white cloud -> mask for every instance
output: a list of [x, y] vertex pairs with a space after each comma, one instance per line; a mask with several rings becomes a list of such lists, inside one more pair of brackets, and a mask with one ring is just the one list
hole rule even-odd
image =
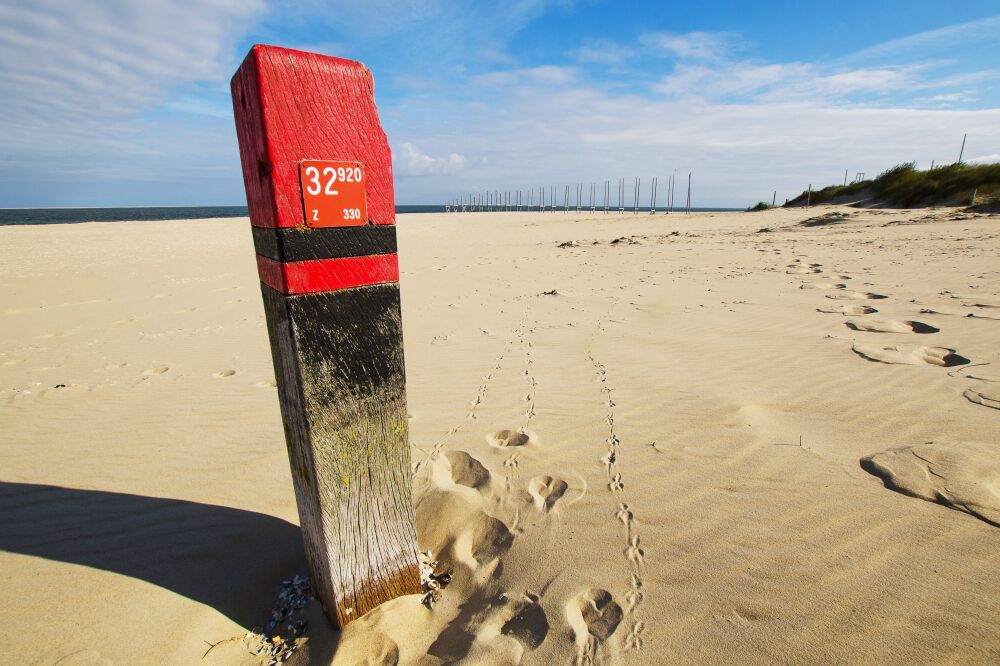
[[918, 102], [936, 103], [940, 103], [944, 104], [958, 102], [965, 102], [976, 101], [978, 98], [974, 91], [962, 91], [960, 92], [934, 95], [929, 97], [918, 98]]
[[444, 157], [435, 158], [424, 153], [412, 143], [403, 142], [393, 151], [394, 171], [396, 175], [408, 177], [452, 175], [461, 170], [466, 164], [465, 157], [454, 152]]
[[637, 53], [634, 48], [607, 40], [599, 40], [593, 42], [589, 42], [569, 52], [569, 55], [582, 62], [595, 63], [610, 65], [620, 65]]
[[239, 165], [226, 83], [238, 64], [234, 52], [235, 41], [263, 6], [261, 0], [173, 0], [169, 2], [136, 2], [132, 0], [16, 0], [0, 4], [0, 96], [4, 107], [0, 119], [0, 151], [7, 159], [0, 163], [0, 205], [124, 205], [197, 202], [220, 203], [239, 201]]
[[770, 64], [759, 64], [748, 62], [719, 62], [710, 64], [678, 63], [673, 72], [654, 84], [653, 89], [664, 94], [681, 97], [688, 96], [718, 99], [732, 97], [770, 101], [823, 98], [832, 100], [857, 101], [859, 96], [889, 96], [897, 94], [910, 95], [920, 91], [946, 88], [967, 83], [969, 78], [981, 78], [989, 74], [983, 72], [964, 75], [959, 81], [954, 77], [934, 77], [927, 74], [933, 65], [926, 63], [830, 70], [819, 64], [795, 62]]
[[926, 59], [928, 50], [958, 44], [965, 48], [977, 43], [995, 43], [1000, 33], [1000, 14], [991, 17], [943, 27], [892, 40], [856, 52], [844, 60], [851, 61], [862, 61], [910, 55]]
[[653, 50], [683, 59], [708, 60], [715, 60], [724, 58], [732, 48], [734, 36], [729, 33], [715, 32], [691, 32], [682, 34], [663, 32], [649, 32], [640, 36], [640, 43]]
[[671, 95], [682, 96], [715, 97], [733, 95], [745, 95], [780, 86], [784, 87], [814, 75], [814, 68], [808, 64], [796, 63], [757, 65], [746, 63], [736, 63], [718, 66], [679, 64], [670, 75], [665, 76], [653, 89]]
[[996, 164], [1000, 163], [1000, 154], [992, 154], [971, 158], [963, 161], [969, 164]]
[[[708, 98], [653, 98], [585, 84], [559, 88], [535, 82], [474, 101], [428, 99], [407, 108], [414, 118], [436, 113], [454, 120], [445, 127], [427, 130], [421, 140], [433, 145], [447, 145], [467, 158], [465, 168], [446, 177], [423, 180], [420, 185], [403, 182], [397, 188], [399, 201], [443, 201], [480, 188], [508, 190], [554, 184], [561, 193], [563, 184], [601, 182], [607, 179], [660, 176], [661, 185], [670, 173], [694, 172], [694, 204], [745, 206], [778, 189], [779, 199], [796, 195], [807, 186], [840, 182], [846, 169], [874, 174], [894, 164], [916, 158], [922, 165], [953, 158], [966, 130], [982, 146], [1000, 146], [1000, 109], [977, 110], [914, 109], [841, 102], [834, 98], [818, 97], [796, 100], [757, 99], [751, 103], [724, 103]], [[740, 89], [756, 86], [757, 79], [774, 80], [773, 74], [751, 73]], [[863, 76], [847, 83], [866, 86], [872, 80]]]
[[264, 8], [259, 0], [180, 0], [176, 2], [137, 3], [127, 0], [64, 2], [60, 0], [38, 0], [0, 5], [0, 98], [4, 99], [4, 112], [0, 117], [0, 135], [8, 146], [52, 150], [61, 142], [81, 147], [91, 142], [118, 142], [129, 139], [136, 128], [125, 128], [122, 121], [158, 107], [178, 85], [228, 78], [234, 67], [229, 51], [248, 20]]

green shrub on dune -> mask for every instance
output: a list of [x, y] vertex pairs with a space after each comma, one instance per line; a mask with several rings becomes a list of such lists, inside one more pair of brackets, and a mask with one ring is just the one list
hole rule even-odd
[[[993, 201], [1000, 197], [1000, 164], [988, 164], [972, 165], [957, 163], [924, 171], [917, 170], [914, 162], [897, 165], [884, 171], [872, 181], [863, 181], [846, 186], [831, 186], [812, 192], [811, 203], [816, 204], [828, 202], [843, 195], [861, 194], [867, 188], [872, 203], [903, 207], [912, 207], [942, 205], [967, 205], [971, 203], [972, 192], [977, 192], [976, 203]], [[785, 204], [791, 206], [804, 205], [807, 197], [807, 191]]]

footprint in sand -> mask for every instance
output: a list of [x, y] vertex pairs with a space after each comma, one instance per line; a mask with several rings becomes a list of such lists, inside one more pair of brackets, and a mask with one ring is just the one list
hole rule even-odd
[[143, 376], [150, 376], [161, 375], [165, 373], [169, 370], [168, 366], [157, 366], [144, 370], [142, 373]]
[[574, 632], [576, 642], [582, 650], [589, 644], [594, 647], [593, 642], [602, 643], [613, 634], [621, 622], [623, 615], [621, 607], [607, 590], [595, 588], [582, 592], [568, 602], [566, 609], [567, 619]]
[[527, 593], [516, 599], [510, 599], [505, 595], [500, 595], [498, 600], [502, 607], [499, 615], [503, 623], [499, 630], [501, 634], [511, 636], [517, 640], [528, 650], [535, 650], [543, 643], [549, 630], [549, 622], [536, 594]]
[[506, 523], [485, 513], [486, 501], [481, 492], [472, 492], [466, 488], [486, 488], [491, 476], [490, 472], [476, 459], [461, 451], [452, 451], [441, 455], [435, 462], [431, 473], [432, 486], [417, 503], [416, 510], [417, 529], [422, 549], [430, 550], [442, 563], [460, 562], [473, 570], [498, 558], [512, 546], [514, 537]]
[[640, 545], [640, 539], [638, 535], [632, 535], [629, 540], [629, 544], [624, 553], [628, 559], [636, 565], [641, 566], [644, 562], [644, 551]]
[[455, 551], [460, 557], [464, 555], [467, 562], [469, 555], [477, 563], [481, 565], [496, 559], [508, 550], [513, 543], [514, 537], [505, 523], [491, 516], [483, 514], [474, 520], [470, 530], [459, 536], [455, 543]]
[[890, 320], [849, 320], [844, 323], [849, 328], [859, 331], [891, 333], [907, 333], [930, 334], [939, 332], [940, 329], [918, 321]]
[[876, 308], [865, 305], [845, 305], [837, 307], [826, 307], [816, 308], [816, 312], [825, 313], [838, 314], [850, 316], [857, 316], [876, 313], [879, 311]]
[[805, 283], [800, 285], [800, 289], [807, 290], [819, 290], [846, 289], [847, 285], [842, 283]]
[[212, 377], [217, 379], [231, 377], [235, 375], [237, 371], [229, 369], [230, 370], [224, 370], [213, 373]]
[[941, 504], [950, 508], [970, 514], [1000, 528], [1000, 458], [996, 454], [995, 446], [973, 442], [951, 442], [943, 441], [926, 443], [911, 447], [892, 449], [862, 458], [859, 463], [864, 470], [880, 478], [886, 487], [910, 496]]
[[822, 270], [818, 268], [797, 267], [786, 269], [786, 274], [794, 275], [798, 275], [815, 274], [822, 273]]
[[840, 290], [826, 295], [826, 298], [837, 300], [876, 300], [888, 298], [887, 296], [880, 294], [868, 292], [861, 292], [849, 290]]
[[533, 434], [527, 431], [505, 430], [502, 430], [491, 433], [486, 436], [487, 442], [493, 446], [501, 448], [523, 446], [534, 441]]
[[640, 620], [635, 623], [626, 636], [624, 641], [626, 650], [637, 650], [642, 648], [644, 644], [644, 638], [643, 636], [645, 627], [644, 622]]
[[533, 478], [529, 481], [528, 488], [529, 493], [533, 499], [535, 507], [541, 512], [546, 513], [551, 510], [556, 503], [565, 493], [568, 488], [568, 484], [564, 481], [547, 475], [541, 475]]
[[985, 387], [979, 387], [966, 389], [963, 394], [965, 398], [974, 403], [996, 409], [1000, 409], [1000, 388], [996, 387], [989, 386]]
[[478, 488], [488, 483], [491, 477], [490, 473], [481, 462], [463, 451], [449, 451], [441, 455], [435, 463], [434, 472], [440, 485], [446, 486], [448, 481], [455, 484], [473, 488]]
[[867, 360], [890, 364], [901, 364], [918, 365], [927, 364], [942, 367], [949, 367], [971, 363], [969, 359], [957, 354], [955, 349], [940, 347], [930, 347], [910, 345], [899, 345], [888, 347], [866, 344], [854, 344], [851, 350]]

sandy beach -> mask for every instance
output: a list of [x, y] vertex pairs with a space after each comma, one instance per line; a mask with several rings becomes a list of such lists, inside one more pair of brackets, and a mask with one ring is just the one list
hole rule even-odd
[[[948, 208], [906, 211], [822, 207], [761, 212], [635, 215], [508, 213], [401, 215], [398, 226], [414, 494], [420, 547], [453, 575], [431, 609], [402, 596], [335, 632], [315, 601], [305, 610], [310, 626], [290, 664], [841, 663], [998, 663], [1000, 652], [1000, 218]], [[0, 541], [2, 662], [16, 664], [258, 664], [245, 633], [265, 623], [282, 579], [306, 573], [248, 219], [0, 227]]]

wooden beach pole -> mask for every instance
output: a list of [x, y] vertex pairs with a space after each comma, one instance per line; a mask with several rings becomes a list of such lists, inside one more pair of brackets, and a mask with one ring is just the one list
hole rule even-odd
[[374, 105], [372, 73], [358, 62], [271, 46], [255, 45], [233, 77], [231, 86], [238, 142], [281, 411], [304, 544], [312, 582], [329, 618], [341, 627], [390, 599], [421, 591], [411, 487], [392, 172], [390, 150]]
[[691, 204], [691, 180], [692, 176], [691, 172], [689, 172], [687, 193], [686, 214], [690, 214]]

